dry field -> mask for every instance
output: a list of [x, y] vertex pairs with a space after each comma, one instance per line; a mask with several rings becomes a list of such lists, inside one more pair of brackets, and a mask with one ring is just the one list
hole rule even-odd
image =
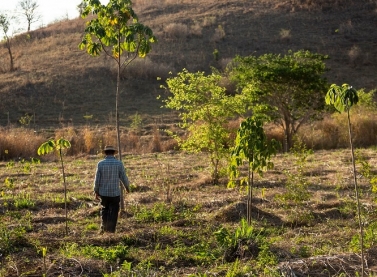
[[[102, 157], [98, 156], [64, 157], [68, 188], [68, 235], [65, 228], [64, 193], [60, 165], [51, 157], [41, 163], [22, 161], [0, 162], [0, 261], [1, 265], [0, 276], [214, 276], [355, 276], [360, 270], [360, 254], [354, 190], [349, 149], [332, 151], [304, 151], [297, 155], [289, 154], [279, 154], [273, 158], [275, 168], [256, 178], [253, 193], [253, 221], [251, 230], [240, 235], [235, 234], [246, 214], [246, 192], [244, 188], [227, 188], [225, 176], [218, 185], [211, 184], [207, 158], [202, 154], [193, 155], [179, 152], [137, 155], [127, 155], [124, 160], [133, 189], [125, 198], [126, 210], [120, 217], [116, 235], [99, 234], [99, 207], [92, 194], [92, 183], [96, 163]], [[372, 191], [371, 179], [377, 174], [375, 149], [357, 149], [358, 181], [360, 188], [365, 237], [367, 273], [371, 276], [377, 274], [376, 251], [376, 193]], [[303, 195], [297, 192], [294, 202], [288, 193], [295, 183], [298, 192], [302, 186], [309, 197], [305, 200], [296, 200]]]

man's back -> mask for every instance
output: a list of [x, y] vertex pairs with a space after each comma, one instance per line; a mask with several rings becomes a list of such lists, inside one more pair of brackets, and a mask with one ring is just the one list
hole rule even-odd
[[127, 187], [129, 186], [128, 179], [126, 175], [124, 167], [122, 163], [113, 156], [106, 156], [106, 158], [100, 161], [97, 165], [97, 169], [95, 179], [95, 186], [94, 190], [99, 192], [99, 195], [104, 196], [120, 196], [119, 179]]

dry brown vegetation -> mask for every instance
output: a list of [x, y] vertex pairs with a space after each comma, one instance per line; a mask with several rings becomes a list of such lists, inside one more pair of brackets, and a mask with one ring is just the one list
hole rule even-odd
[[[376, 36], [377, 3], [371, 0], [297, 0], [293, 1], [207, 0], [134, 0], [135, 10], [141, 21], [152, 28], [159, 40], [147, 59], [137, 60], [125, 71], [122, 81], [121, 118], [124, 159], [133, 188], [132, 194], [126, 196], [126, 211], [121, 218], [115, 236], [99, 235], [99, 208], [92, 195], [92, 186], [95, 164], [102, 157], [98, 154], [104, 144], [115, 144], [115, 68], [111, 60], [104, 56], [93, 58], [78, 49], [84, 26], [83, 19], [61, 21], [12, 39], [16, 70], [9, 73], [6, 48], [0, 47], [0, 161], [0, 276], [153, 276], [356, 276], [360, 271], [360, 258], [356, 240], [358, 233], [350, 157], [346, 118], [342, 115], [326, 115], [322, 120], [303, 126], [298, 137], [315, 152], [301, 164], [293, 154], [279, 154], [273, 158], [275, 168], [256, 178], [253, 202], [253, 228], [263, 236], [268, 252], [258, 253], [257, 240], [240, 240], [235, 248], [222, 246], [213, 234], [223, 227], [233, 233], [246, 213], [246, 188], [227, 189], [225, 174], [217, 186], [211, 185], [208, 160], [204, 153], [193, 155], [177, 151], [176, 143], [165, 135], [164, 129], [177, 130], [177, 114], [160, 108], [162, 104], [156, 97], [163, 93], [156, 78], [164, 78], [183, 69], [210, 71], [211, 66], [221, 69], [236, 55], [275, 53], [304, 49], [329, 55], [327, 79], [332, 83], [349, 83], [358, 88], [374, 89], [377, 85], [375, 76], [377, 60]], [[375, 145], [377, 128], [375, 112], [358, 111], [352, 114], [354, 137], [357, 153], [363, 220], [367, 233], [367, 273], [376, 277], [376, 192], [371, 180], [377, 175], [375, 148], [363, 148]], [[54, 155], [44, 157], [42, 164], [35, 161], [37, 147], [49, 137], [66, 137], [73, 145], [65, 155], [68, 178], [69, 235], [65, 234], [63, 191], [59, 166]], [[290, 183], [304, 185], [310, 197], [304, 201], [295, 202], [287, 197]], [[267, 126], [268, 137], [282, 141], [282, 132], [275, 126]], [[132, 270], [127, 272], [124, 262], [132, 264]], [[219, 52], [219, 60], [215, 59], [213, 53], [216, 48]]]
[[[182, 0], [178, 1], [134, 1], [135, 10], [141, 22], [151, 27], [159, 41], [147, 59], [135, 61], [125, 73], [122, 83], [121, 116], [122, 126], [128, 127], [131, 123], [130, 117], [137, 113], [142, 116], [145, 124], [156, 123], [169, 124], [177, 118], [160, 108], [161, 102], [155, 98], [160, 94], [165, 94], [158, 86], [164, 81], [158, 82], [157, 77], [167, 78], [169, 70], [174, 73], [186, 68], [190, 71], [209, 71], [211, 66], [221, 68], [236, 55], [258, 55], [266, 53], [284, 53], [290, 50], [304, 49], [331, 56], [326, 65], [330, 69], [327, 75], [329, 82], [341, 84], [347, 82], [357, 88], [372, 89], [376, 88], [375, 69], [377, 55], [374, 38], [376, 37], [376, 4], [372, 0], [354, 1], [349, 0], [297, 1], [278, 1], [274, 0], [252, 1], [233, 0], [229, 1], [208, 1]], [[92, 115], [91, 125], [113, 124], [115, 89], [115, 64], [105, 55], [94, 59], [78, 49], [84, 28], [84, 19], [75, 19], [56, 23], [32, 32], [28, 35], [22, 34], [14, 38], [12, 42], [16, 71], [9, 73], [9, 57], [5, 48], [0, 48], [0, 110], [0, 124], [4, 126], [9, 123], [17, 125], [20, 118], [26, 114], [34, 116], [33, 124], [36, 128], [78, 126], [89, 123], [83, 116]], [[214, 59], [213, 53], [216, 48], [219, 52], [218, 61]]]

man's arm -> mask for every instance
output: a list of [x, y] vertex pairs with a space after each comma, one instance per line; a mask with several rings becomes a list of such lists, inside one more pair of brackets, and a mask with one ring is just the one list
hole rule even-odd
[[97, 167], [95, 175], [94, 184], [93, 188], [95, 195], [95, 199], [99, 199], [99, 194], [100, 178], [101, 178], [99, 169], [97, 168], [99, 167]]

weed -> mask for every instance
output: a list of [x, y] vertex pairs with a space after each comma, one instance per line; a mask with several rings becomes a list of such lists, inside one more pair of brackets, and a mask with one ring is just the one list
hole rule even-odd
[[9, 169], [13, 168], [15, 164], [14, 160], [9, 161], [6, 165], [6, 168]]
[[88, 223], [85, 227], [86, 230], [91, 230], [91, 231], [95, 230], [99, 230], [99, 228], [98, 224], [92, 223]]
[[172, 221], [178, 217], [175, 213], [175, 209], [173, 205], [167, 205], [163, 203], [156, 203], [151, 210], [149, 208], [145, 206], [141, 206], [137, 208], [134, 215], [137, 220], [141, 222], [168, 222]]
[[43, 272], [44, 272], [42, 276], [45, 277], [47, 276], [47, 265], [46, 261], [47, 253], [47, 247], [42, 247], [39, 249], [37, 249], [37, 252], [38, 254], [41, 253], [43, 261]]
[[226, 273], [225, 277], [240, 277], [245, 276], [245, 274], [250, 272], [250, 270], [251, 270], [249, 266], [241, 267], [239, 260], [238, 259], [233, 263], [231, 264]]
[[229, 262], [234, 261], [239, 258], [242, 258], [250, 256], [253, 257], [257, 257], [259, 252], [259, 244], [263, 239], [261, 232], [257, 232], [253, 226], [249, 225], [245, 219], [242, 219], [240, 224], [234, 232], [230, 232], [226, 227], [222, 227], [214, 233], [218, 243], [224, 250], [224, 259]]
[[34, 200], [31, 199], [31, 195], [28, 193], [19, 193], [14, 200], [14, 205], [16, 209], [29, 209], [34, 207], [35, 205], [35, 204]]
[[122, 262], [126, 259], [128, 252], [128, 246], [126, 246], [122, 244], [119, 244], [112, 247], [107, 247], [109, 248], [98, 246], [89, 246], [89, 245], [81, 247], [82, 254], [87, 257], [94, 258], [107, 261], [108, 262], [117, 262], [121, 261]]
[[[364, 236], [363, 240], [364, 246], [367, 249], [377, 244], [377, 222], [373, 222], [367, 226], [364, 230]], [[354, 235], [350, 243], [350, 247], [352, 251], [356, 252], [360, 252], [360, 236], [358, 235]]]
[[13, 189], [14, 187], [14, 179], [10, 177], [6, 177], [4, 181], [5, 187], [9, 189]]
[[0, 245], [1, 255], [6, 254], [17, 251], [17, 246], [21, 241], [25, 240], [25, 235], [26, 231], [24, 227], [20, 225], [16, 225], [15, 227], [11, 229], [7, 227], [4, 223], [5, 222], [0, 222]]

